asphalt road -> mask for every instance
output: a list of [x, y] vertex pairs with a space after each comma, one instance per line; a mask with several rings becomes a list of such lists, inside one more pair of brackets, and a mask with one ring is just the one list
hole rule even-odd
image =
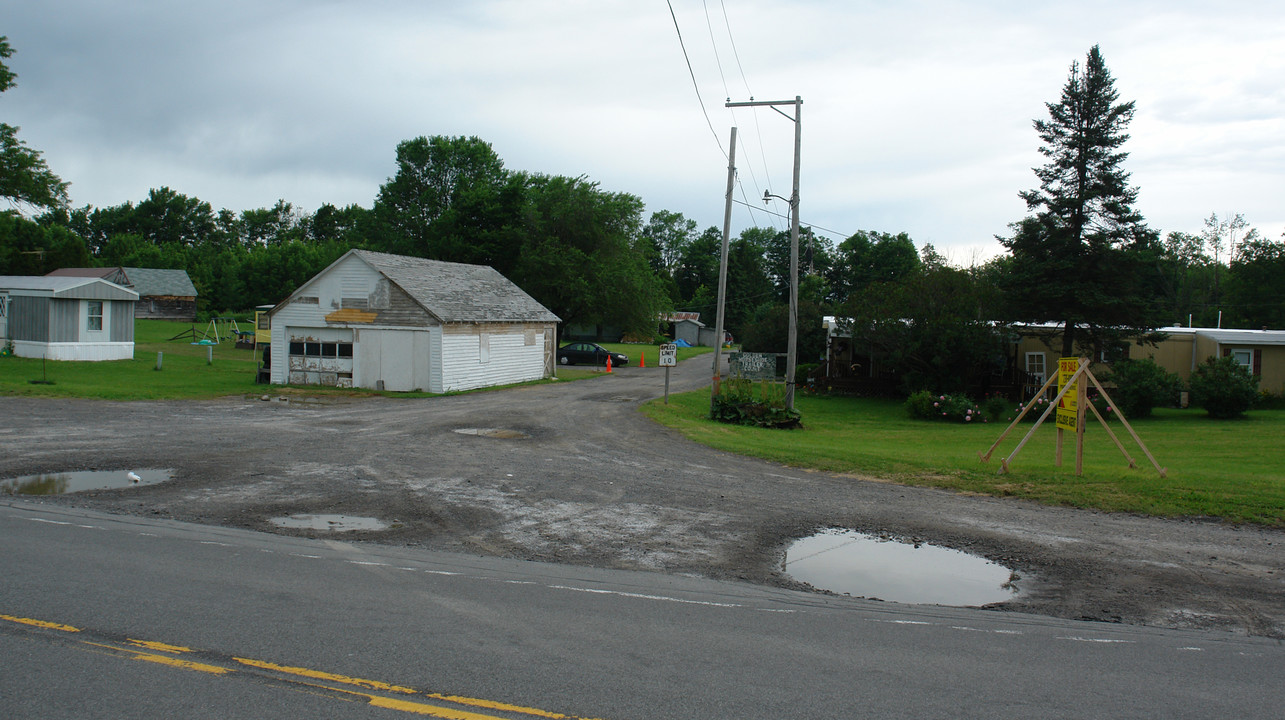
[[1204, 717], [1276, 718], [1285, 702], [1285, 648], [1277, 641], [1224, 634], [1085, 623], [979, 610], [901, 606], [743, 584], [286, 536], [18, 502], [0, 504], [0, 658], [0, 714], [7, 718], [92, 717], [429, 717], [730, 718], [839, 717], [903, 718]]

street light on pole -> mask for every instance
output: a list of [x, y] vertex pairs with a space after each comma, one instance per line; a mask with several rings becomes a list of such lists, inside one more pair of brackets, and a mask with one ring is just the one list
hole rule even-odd
[[[791, 237], [789, 315], [786, 378], [785, 405], [788, 410], [794, 410], [795, 375], [797, 363], [798, 272], [799, 222], [799, 196], [801, 155], [801, 96], [797, 96], [791, 101], [773, 101], [727, 102], [724, 107], [768, 106], [795, 123], [795, 136], [793, 166], [793, 188], [789, 202], [791, 209]], [[795, 113], [792, 118], [775, 106], [794, 104]], [[765, 197], [778, 197], [765, 192]]]

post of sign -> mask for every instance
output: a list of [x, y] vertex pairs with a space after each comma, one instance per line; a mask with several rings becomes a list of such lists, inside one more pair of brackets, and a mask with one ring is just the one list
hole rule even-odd
[[676, 366], [676, 361], [677, 345], [673, 343], [661, 344], [659, 350], [659, 365], [665, 368], [664, 404], [668, 404], [669, 385], [670, 377], [670, 368]]
[[[1083, 444], [1086, 413], [1091, 411], [1132, 469], [1136, 464], [1098, 409], [1086, 400], [1087, 382], [1091, 382], [1103, 400], [1116, 409], [1116, 416], [1162, 478], [1166, 477], [1167, 471], [1159, 464], [1091, 371], [1089, 358], [1070, 358], [1059, 360], [1059, 375], [1050, 377], [1032, 398], [1040, 398], [1056, 381], [1060, 388], [1052, 404], [1046, 409], [1010, 454], [1001, 461], [999, 473], [1008, 472], [1009, 465], [1044, 422], [1057, 410], [1055, 421], [1058, 427], [1057, 465], [1061, 464], [1062, 429], [1074, 429], [1077, 434], [1077, 453], [1076, 476], [1083, 474]], [[1008, 435], [1037, 404], [1034, 400], [1027, 402], [1007, 428], [985, 453], [978, 452], [979, 459], [985, 463]], [[1074, 393], [1074, 411], [1063, 411], [1070, 403], [1062, 404], [1065, 397]], [[1062, 375], [1063, 365], [1069, 360], [1073, 365], [1069, 378]]]

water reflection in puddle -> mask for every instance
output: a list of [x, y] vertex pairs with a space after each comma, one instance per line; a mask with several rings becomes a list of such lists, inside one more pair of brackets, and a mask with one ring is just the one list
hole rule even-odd
[[93, 490], [115, 489], [155, 484], [173, 479], [173, 471], [169, 469], [151, 470], [84, 471], [39, 474], [0, 480], [0, 494], [15, 495], [53, 495]]
[[820, 589], [857, 596], [904, 603], [958, 606], [978, 606], [1012, 599], [1018, 590], [1013, 584], [1016, 577], [1011, 570], [981, 557], [946, 548], [889, 541], [850, 531], [829, 531], [794, 542], [787, 550], [783, 569], [794, 578]]
[[502, 428], [460, 428], [453, 431], [461, 434], [503, 439], [525, 439], [531, 436], [527, 433], [517, 430]]
[[286, 517], [271, 518], [270, 522], [279, 527], [286, 528], [338, 532], [363, 530], [374, 531], [389, 529], [389, 524], [372, 517], [352, 516], [336, 514], [297, 514]]

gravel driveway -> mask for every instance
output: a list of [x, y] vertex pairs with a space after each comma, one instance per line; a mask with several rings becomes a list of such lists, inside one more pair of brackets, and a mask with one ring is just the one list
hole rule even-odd
[[[890, 484], [873, 477], [809, 472], [710, 450], [650, 422], [635, 411], [640, 402], [663, 393], [663, 370], [631, 367], [589, 380], [428, 399], [369, 398], [264, 400], [257, 396], [203, 401], [126, 402], [0, 398], [0, 479], [57, 470], [173, 468], [175, 480], [157, 485], [42, 498], [42, 502], [282, 533], [316, 535], [317, 531], [279, 529], [269, 519], [304, 512], [376, 517], [392, 524], [386, 531], [343, 533], [343, 539], [603, 567], [649, 570], [800, 587], [781, 571], [783, 549], [792, 540], [832, 526], [933, 543], [982, 555], [1017, 570], [1022, 595], [995, 608], [1067, 618], [1222, 631], [1285, 638], [1285, 531], [1197, 520], [1168, 520], [1084, 511]], [[687, 360], [671, 372], [671, 393], [709, 386], [710, 355]]]

